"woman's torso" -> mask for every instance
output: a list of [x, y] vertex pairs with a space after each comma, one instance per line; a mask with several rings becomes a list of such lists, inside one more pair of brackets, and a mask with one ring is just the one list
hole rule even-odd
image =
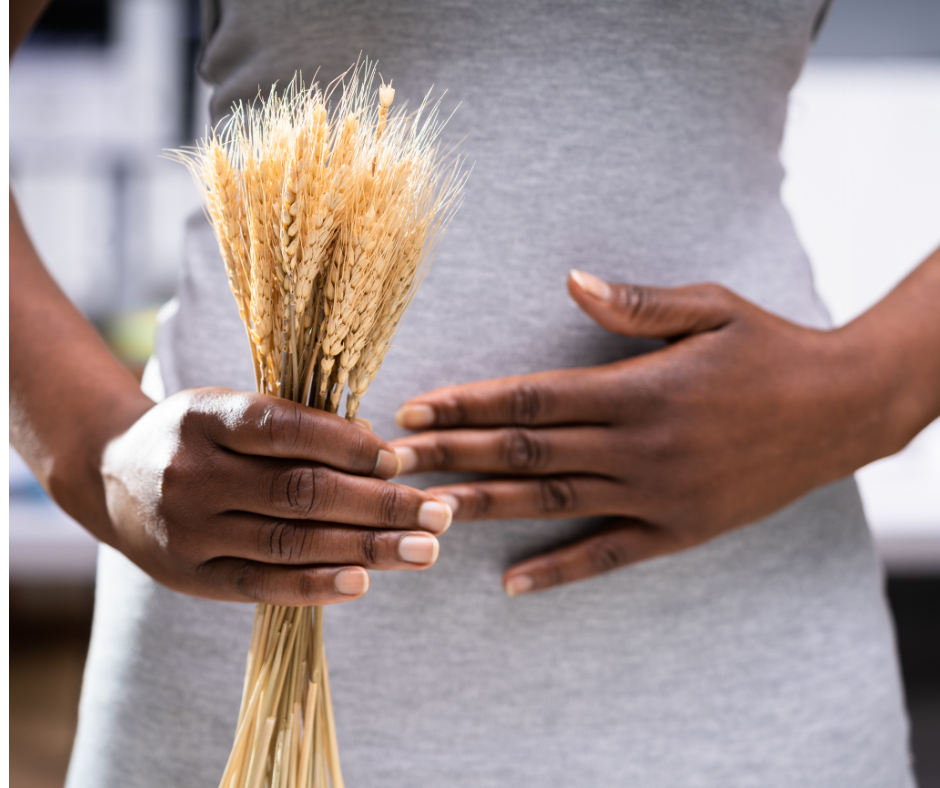
[[[572, 306], [565, 291], [565, 273], [577, 266], [614, 280], [666, 285], [717, 280], [772, 311], [808, 325], [826, 325], [808, 265], [778, 194], [783, 174], [777, 155], [789, 93], [805, 58], [820, 2], [543, 2], [223, 2], [209, 6], [201, 73], [216, 86], [212, 107], [216, 120], [235, 99], [248, 99], [298, 70], [330, 79], [366, 53], [412, 108], [432, 85], [456, 111], [446, 131], [475, 164], [465, 201], [362, 409], [385, 438], [399, 434], [390, 417], [403, 399], [440, 385], [546, 369], [605, 363], [649, 347], [605, 333]], [[366, 599], [328, 610], [327, 637], [344, 769], [350, 786], [797, 785], [902, 786], [908, 779], [906, 734], [891, 633], [870, 540], [852, 480], [818, 490], [772, 517], [691, 551], [530, 597], [509, 600], [500, 589], [500, 574], [511, 562], [571, 538], [590, 526], [582, 520], [459, 523], [443, 538], [439, 563], [426, 573], [376, 573]], [[99, 601], [71, 785], [212, 785], [222, 769], [233, 732], [252, 612], [244, 606], [189, 599], [159, 587], [120, 556], [103, 548], [99, 571]], [[211, 231], [200, 216], [191, 221], [177, 307], [161, 327], [157, 354], [166, 390], [202, 385], [253, 386], [248, 350]]]

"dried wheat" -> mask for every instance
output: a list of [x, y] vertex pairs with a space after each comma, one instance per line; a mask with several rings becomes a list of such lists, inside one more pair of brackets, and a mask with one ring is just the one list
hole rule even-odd
[[[390, 83], [372, 91], [375, 67], [365, 63], [343, 77], [339, 105], [331, 112], [323, 92], [295, 81], [281, 94], [273, 88], [265, 100], [235, 107], [227, 125], [192, 150], [172, 154], [188, 166], [204, 190], [207, 214], [214, 228], [230, 286], [249, 337], [258, 390], [337, 413], [348, 385], [346, 418], [355, 419], [362, 396], [378, 372], [403, 315], [460, 200], [465, 177], [459, 160], [445, 171], [435, 141], [444, 125], [435, 106], [425, 101], [414, 115], [390, 110], [395, 94]], [[259, 604], [255, 616], [234, 743], [219, 788], [343, 788], [324, 645], [322, 608], [297, 608]]]

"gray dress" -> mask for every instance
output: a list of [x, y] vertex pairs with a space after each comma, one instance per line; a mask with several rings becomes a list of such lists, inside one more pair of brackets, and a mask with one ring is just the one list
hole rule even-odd
[[[333, 78], [365, 52], [413, 107], [432, 84], [457, 111], [447, 131], [475, 163], [465, 202], [362, 410], [381, 435], [395, 438], [394, 411], [405, 398], [445, 384], [547, 369], [605, 363], [642, 350], [638, 344], [604, 332], [575, 308], [565, 292], [566, 271], [577, 266], [614, 280], [663, 285], [716, 280], [773, 312], [809, 326], [827, 325], [808, 262], [779, 198], [783, 172], [778, 155], [790, 91], [804, 61], [821, 0], [438, 1], [226, 0], [206, 8], [202, 75], [214, 85], [212, 116], [299, 70]], [[877, 562], [854, 482], [849, 478], [815, 491], [779, 513], [692, 550], [529, 597], [507, 598], [499, 576], [510, 563], [572, 538], [591, 526], [583, 520], [459, 523], [443, 537], [440, 562], [426, 573], [377, 573], [364, 600], [329, 608], [326, 633], [344, 773], [351, 788], [622, 786], [834, 786], [901, 788], [912, 784], [895, 647]], [[69, 788], [216, 786], [231, 744], [252, 617], [252, 606], [192, 599], [162, 588], [115, 551], [101, 548], [94, 629]], [[164, 314], [150, 390], [209, 385], [253, 389], [250, 357], [211, 231], [200, 216], [191, 219], [178, 298]]]

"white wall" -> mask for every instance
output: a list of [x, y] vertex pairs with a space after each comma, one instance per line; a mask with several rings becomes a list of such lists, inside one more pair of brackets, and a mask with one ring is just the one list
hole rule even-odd
[[[812, 260], [819, 289], [837, 324], [844, 324], [874, 304], [940, 243], [940, 59], [880, 60], [811, 59], [792, 95], [790, 116], [782, 156], [788, 172], [783, 195]], [[899, 455], [870, 465], [857, 474], [868, 514], [889, 558], [899, 567], [933, 566], [940, 570], [940, 421], [929, 428]]]

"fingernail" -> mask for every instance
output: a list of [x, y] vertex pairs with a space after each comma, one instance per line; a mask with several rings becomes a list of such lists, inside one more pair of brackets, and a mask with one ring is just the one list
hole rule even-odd
[[379, 450], [377, 459], [373, 475], [386, 479], [392, 478], [396, 476], [401, 472], [400, 465], [400, 457], [396, 451]]
[[417, 453], [411, 447], [399, 447], [395, 449], [399, 464], [399, 474], [407, 474], [411, 472], [417, 467], [418, 461]]
[[353, 420], [355, 424], [364, 428], [371, 432], [373, 431], [373, 427], [371, 421], [361, 417], [357, 417]]
[[395, 420], [398, 426], [407, 429], [421, 429], [432, 426], [435, 420], [435, 411], [430, 405], [417, 404], [415, 405], [405, 405], [398, 410], [395, 416]]
[[440, 494], [434, 493], [438, 499], [446, 503], [454, 515], [458, 512], [459, 506], [459, 500], [454, 496], [450, 494]]
[[370, 582], [368, 573], [362, 568], [355, 567], [343, 569], [336, 574], [334, 581], [334, 587], [337, 592], [341, 594], [354, 596], [363, 594], [368, 590]]
[[423, 529], [438, 533], [443, 533], [448, 529], [451, 523], [453, 515], [452, 510], [444, 503], [436, 501], [429, 501], [422, 504], [419, 510], [418, 521], [419, 526]]
[[505, 591], [511, 598], [531, 591], [534, 586], [534, 581], [530, 576], [524, 575], [517, 575], [508, 579], [505, 584]]
[[439, 553], [439, 541], [429, 534], [410, 534], [400, 539], [398, 551], [402, 561], [415, 564], [431, 564], [435, 562]]
[[574, 269], [572, 269], [569, 274], [579, 287], [586, 292], [596, 298], [602, 301], [606, 301], [610, 300], [612, 292], [610, 286], [602, 280], [588, 273]]

